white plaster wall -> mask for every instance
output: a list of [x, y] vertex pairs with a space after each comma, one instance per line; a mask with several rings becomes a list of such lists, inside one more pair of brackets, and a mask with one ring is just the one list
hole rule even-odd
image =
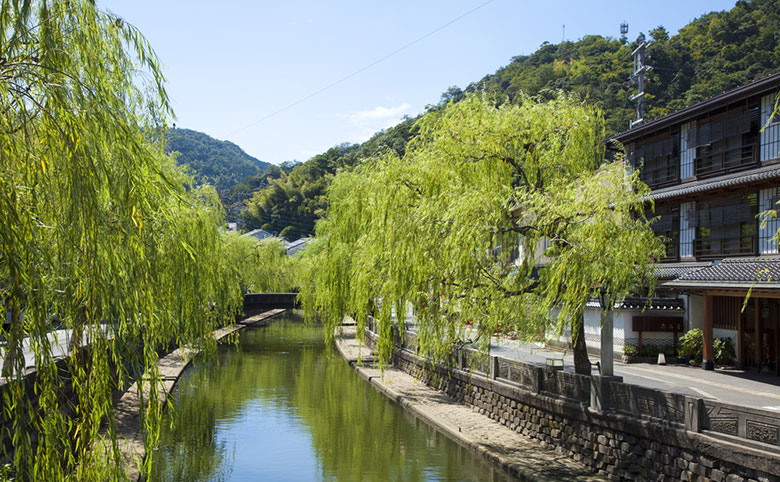
[[738, 335], [737, 330], [722, 329], [718, 328], [713, 328], [713, 338], [730, 338], [736, 350], [738, 346]]
[[[623, 347], [628, 339], [633, 345], [638, 338], [639, 334], [632, 330], [632, 316], [654, 316], [655, 312], [643, 312], [639, 310], [620, 310], [613, 313], [613, 350], [617, 356], [623, 355]], [[587, 346], [589, 351], [593, 353], [600, 351], [601, 325], [601, 308], [587, 307], [584, 312], [584, 328]], [[644, 332], [643, 337], [643, 342], [654, 341], [662, 341], [673, 344], [673, 333]], [[571, 335], [568, 330], [562, 337], [552, 337], [559, 343], [571, 343]], [[684, 312], [657, 312], [657, 316], [684, 316]], [[678, 336], [683, 334], [679, 332]]]
[[689, 324], [688, 329], [698, 328], [703, 329], [703, 297], [698, 295], [690, 295], [689, 300], [688, 312]]
[[[586, 343], [589, 349], [600, 350], [601, 326], [601, 320], [602, 310], [599, 308], [593, 308], [587, 307], [584, 313], [584, 324], [586, 339]], [[613, 314], [613, 351], [620, 354], [623, 353], [624, 340], [631, 327], [631, 320], [632, 312], [626, 311], [615, 311]]]

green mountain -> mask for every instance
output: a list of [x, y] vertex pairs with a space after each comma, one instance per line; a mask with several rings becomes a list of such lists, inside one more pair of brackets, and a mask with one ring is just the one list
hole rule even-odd
[[[646, 105], [646, 119], [654, 119], [725, 91], [764, 77], [780, 69], [780, 0], [739, 0], [731, 10], [707, 13], [680, 29], [677, 35], [672, 36], [661, 26], [650, 31], [647, 39], [653, 41], [648, 48], [649, 63], [653, 68], [647, 78], [645, 101]], [[480, 89], [506, 96], [512, 102], [523, 92], [533, 95], [545, 95], [546, 90], [561, 90], [578, 93], [581, 97], [603, 109], [607, 119], [608, 135], [628, 129], [629, 120], [635, 117], [635, 106], [628, 97], [637, 90], [628, 83], [633, 67], [632, 51], [639, 45], [637, 41], [627, 43], [619, 40], [597, 36], [586, 36], [578, 41], [555, 44], [546, 43], [530, 55], [515, 57], [509, 65], [469, 86], [466, 90]]]
[[[722, 92], [761, 78], [780, 69], [780, 0], [739, 0], [730, 11], [705, 13], [672, 36], [661, 26], [648, 32], [649, 48], [649, 63], [653, 68], [647, 78], [645, 101], [646, 107], [645, 119], [650, 120]], [[512, 102], [518, 102], [523, 94], [546, 97], [558, 90], [577, 93], [585, 100], [598, 106], [604, 111], [609, 135], [625, 130], [635, 114], [635, 106], [628, 97], [637, 91], [628, 82], [634, 64], [631, 54], [643, 38], [632, 41], [591, 35], [578, 40], [555, 44], [545, 43], [533, 54], [514, 57], [508, 65], [463, 89], [452, 87], [442, 94], [440, 102], [428, 109], [437, 109], [451, 101], [456, 102], [467, 92], [484, 92]], [[327, 208], [326, 189], [337, 169], [351, 166], [381, 149], [390, 148], [402, 154], [408, 141], [414, 134], [414, 119], [407, 119], [392, 128], [378, 133], [363, 144], [337, 146], [295, 167], [254, 192], [241, 216], [249, 227], [260, 227], [292, 237], [311, 234], [314, 222]]]
[[249, 155], [238, 146], [228, 141], [217, 140], [204, 133], [188, 129], [174, 128], [168, 130], [166, 136], [166, 152], [178, 152], [177, 163], [190, 167], [197, 182], [202, 183], [209, 183], [215, 186], [220, 194], [229, 190], [247, 177], [256, 176], [264, 172], [271, 165]]

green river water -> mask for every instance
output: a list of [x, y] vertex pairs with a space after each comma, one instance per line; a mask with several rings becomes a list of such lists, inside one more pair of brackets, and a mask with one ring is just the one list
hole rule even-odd
[[173, 402], [177, 415], [175, 426], [166, 423], [161, 436], [161, 446], [154, 454], [154, 480], [167, 481], [304, 481], [313, 480], [368, 481], [466, 480], [493, 481], [509, 480], [507, 475], [467, 449], [463, 448], [378, 393], [349, 367], [332, 348], [325, 347], [322, 327], [305, 325], [291, 316], [270, 322], [269, 326], [248, 329], [241, 333], [238, 345], [222, 345], [216, 357], [196, 361], [183, 375], [175, 388]]

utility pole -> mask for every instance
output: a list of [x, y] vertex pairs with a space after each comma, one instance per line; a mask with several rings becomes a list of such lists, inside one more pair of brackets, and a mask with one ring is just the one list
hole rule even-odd
[[645, 41], [644, 35], [640, 35], [639, 40], [640, 44], [632, 53], [634, 60], [634, 71], [630, 78], [631, 85], [637, 85], [638, 92], [630, 97], [630, 101], [636, 101], [636, 119], [630, 122], [630, 129], [644, 122], [644, 94], [645, 74], [651, 71], [652, 67], [647, 64], [647, 47], [649, 43]]

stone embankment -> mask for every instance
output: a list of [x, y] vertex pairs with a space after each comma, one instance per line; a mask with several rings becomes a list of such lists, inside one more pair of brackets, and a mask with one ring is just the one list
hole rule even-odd
[[343, 358], [365, 379], [383, 394], [437, 428], [457, 442], [474, 450], [519, 479], [533, 481], [588, 480], [607, 480], [582, 464], [571, 460], [564, 452], [546, 449], [536, 442], [487, 416], [483, 410], [465, 405], [435, 389], [425, 385], [404, 371], [388, 366], [383, 371], [375, 367], [371, 349], [355, 340], [355, 325], [344, 325], [336, 339], [336, 345]]
[[[115, 406], [115, 415], [118, 445], [125, 461], [127, 479], [134, 481], [139, 480], [141, 475], [138, 468], [145, 455], [145, 448], [139, 410], [140, 403], [138, 386], [136, 382], [124, 393]], [[183, 372], [197, 353], [196, 351], [184, 349], [176, 349], [159, 360], [159, 369], [162, 380], [160, 387], [159, 395], [161, 400], [166, 400]], [[213, 334], [214, 338], [218, 341], [249, 326], [266, 323], [273, 317], [288, 310], [282, 309], [274, 309], [237, 321], [234, 325], [216, 330]]]

